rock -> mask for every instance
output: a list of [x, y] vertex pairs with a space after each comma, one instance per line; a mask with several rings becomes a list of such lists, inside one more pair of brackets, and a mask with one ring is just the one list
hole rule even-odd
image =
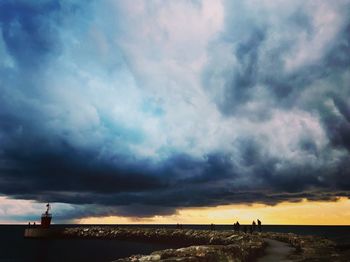
[[149, 261], [159, 261], [161, 258], [161, 256], [157, 254], [153, 255], [150, 255], [141, 257], [139, 260], [140, 262]]

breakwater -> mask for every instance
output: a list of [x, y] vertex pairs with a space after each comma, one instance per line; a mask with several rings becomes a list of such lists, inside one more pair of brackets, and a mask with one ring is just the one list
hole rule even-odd
[[252, 234], [227, 230], [223, 231], [207, 230], [152, 228], [143, 228], [110, 226], [112, 227], [89, 226], [89, 227], [66, 228], [62, 234], [66, 237], [93, 238], [116, 239], [122, 240], [171, 243], [184, 245], [183, 248], [156, 251], [148, 255], [134, 255], [129, 257], [115, 260], [119, 262], [138, 261], [254, 261], [258, 258], [264, 255], [264, 251], [267, 245], [266, 239], [272, 239], [288, 243], [293, 247], [295, 251], [289, 255], [290, 261], [349, 261], [338, 253], [335, 243], [322, 237], [308, 236], [302, 236], [290, 233], [256, 232]]
[[147, 256], [137, 255], [127, 258], [116, 260], [119, 261], [152, 261], [168, 259], [172, 257], [178, 261], [252, 261], [258, 257], [261, 256], [266, 245], [263, 239], [257, 235], [252, 235], [241, 233], [234, 233], [230, 231], [198, 230], [186, 229], [169, 229], [159, 228], [161, 229], [141, 228], [113, 227], [97, 227], [85, 227], [67, 228], [64, 232], [65, 237], [96, 238], [103, 238], [153, 242], [162, 242], [173, 243], [177, 245], [182, 244], [185, 248], [175, 249], [169, 249], [157, 252]]
[[30, 228], [31, 232], [26, 229], [27, 237], [36, 238], [51, 238], [72, 239], [93, 239], [107, 241], [128, 241], [131, 243], [163, 244], [166, 249], [140, 255], [135, 254], [128, 257], [115, 260], [119, 262], [138, 261], [256, 261], [259, 257], [263, 257], [265, 249], [269, 243], [272, 243], [267, 239], [271, 239], [287, 243], [293, 248], [293, 252], [287, 255], [290, 261], [349, 261], [349, 256], [343, 256], [335, 243], [325, 238], [314, 236], [304, 236], [291, 233], [257, 232], [251, 234], [229, 230], [199, 230], [191, 229], [157, 228], [117, 226], [79, 226], [77, 227], [67, 227], [53, 228], [42, 230], [39, 228]]
[[260, 233], [260, 236], [265, 239], [267, 238], [276, 240], [290, 244], [296, 250], [288, 257], [292, 261], [322, 261], [326, 262], [330, 261], [337, 262], [341, 262], [350, 261], [348, 256], [344, 254], [341, 254], [337, 248], [337, 244], [330, 240], [322, 237], [310, 235], [308, 236], [303, 235], [303, 236], [292, 233], [281, 233], [267, 232], [265, 233]]

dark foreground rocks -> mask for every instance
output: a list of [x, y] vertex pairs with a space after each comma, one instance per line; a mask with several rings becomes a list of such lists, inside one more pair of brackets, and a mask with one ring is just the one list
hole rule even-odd
[[232, 262], [254, 261], [258, 258], [264, 255], [264, 250], [267, 246], [266, 239], [273, 239], [288, 243], [296, 250], [287, 257], [291, 261], [350, 261], [337, 252], [335, 244], [331, 241], [320, 237], [308, 236], [301, 236], [290, 233], [271, 233], [273, 232], [248, 234], [241, 232], [225, 231], [203, 230], [180, 229], [124, 227], [112, 226], [94, 226], [92, 227], [87, 227], [65, 228], [64, 233], [65, 237], [94, 238], [102, 238], [134, 241], [141, 242], [145, 241], [150, 242], [172, 243], [177, 246], [182, 245], [184, 248], [172, 249], [168, 249], [154, 252], [148, 255], [133, 255], [129, 257], [115, 260], [119, 262], [140, 261], [204, 261], [234, 261]]
[[350, 261], [350, 258], [344, 254], [341, 254], [337, 249], [336, 244], [332, 241], [321, 237], [315, 236], [304, 236], [298, 235], [291, 233], [281, 233], [267, 232], [259, 234], [261, 237], [266, 238], [274, 239], [279, 241], [289, 243], [296, 250], [288, 257], [292, 261], [298, 261], [302, 262], [313, 261], [322, 261], [326, 262], [331, 261], [337, 262]]
[[252, 249], [242, 250], [242, 248], [237, 245], [230, 244], [232, 245], [211, 245], [193, 246], [176, 249], [168, 249], [154, 252], [149, 255], [134, 255], [130, 257], [126, 258], [119, 259], [113, 262], [147, 261], [165, 261], [169, 262], [176, 261], [185, 262], [212, 261], [214, 262], [219, 261], [223, 261], [227, 262], [254, 261], [258, 257], [261, 252], [261, 249]]

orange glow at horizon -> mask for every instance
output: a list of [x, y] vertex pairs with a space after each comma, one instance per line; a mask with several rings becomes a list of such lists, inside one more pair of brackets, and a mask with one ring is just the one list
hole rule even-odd
[[237, 221], [243, 224], [250, 224], [253, 220], [260, 219], [265, 224], [278, 224], [301, 225], [350, 225], [350, 200], [345, 197], [341, 197], [338, 201], [332, 202], [310, 201], [304, 200], [297, 203], [283, 202], [274, 206], [270, 206], [262, 204], [251, 204], [253, 205], [239, 204], [225, 205], [214, 207], [188, 208], [178, 209], [176, 214], [165, 216], [157, 216], [146, 218], [133, 218], [113, 216], [105, 217], [92, 217], [80, 219], [76, 222], [83, 224], [174, 224], [178, 223], [185, 224], [208, 224], [212, 223], [219, 224], [232, 224]]

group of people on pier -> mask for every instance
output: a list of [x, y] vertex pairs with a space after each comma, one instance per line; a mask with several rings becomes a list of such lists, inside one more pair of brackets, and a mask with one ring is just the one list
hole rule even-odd
[[[262, 224], [260, 220], [258, 218], [256, 223], [254, 220], [251, 225], [246, 225], [242, 226], [243, 230], [243, 232], [247, 233], [249, 229], [249, 233], [252, 233], [256, 231], [262, 232]], [[234, 231], [240, 232], [239, 231], [241, 230], [241, 226], [239, 222], [237, 221], [238, 222], [234, 223]]]
[[[240, 225], [240, 223], [238, 221], [233, 224], [233, 229], [235, 232], [239, 232], [241, 231], [245, 233], [251, 233], [251, 234], [255, 232], [262, 232], [262, 224], [260, 220], [258, 218], [256, 221], [254, 220], [251, 225]], [[212, 223], [210, 225], [210, 230], [216, 230], [216, 225]], [[178, 223], [177, 222], [176, 229], [183, 229], [183, 225]]]
[[[234, 231], [238, 232], [241, 231], [245, 233], [262, 232], [262, 224], [260, 220], [258, 218], [257, 221], [253, 221], [251, 225], [243, 225], [241, 226], [239, 222], [234, 223], [233, 226]], [[214, 223], [210, 224], [210, 230], [215, 230], [216, 228]]]

